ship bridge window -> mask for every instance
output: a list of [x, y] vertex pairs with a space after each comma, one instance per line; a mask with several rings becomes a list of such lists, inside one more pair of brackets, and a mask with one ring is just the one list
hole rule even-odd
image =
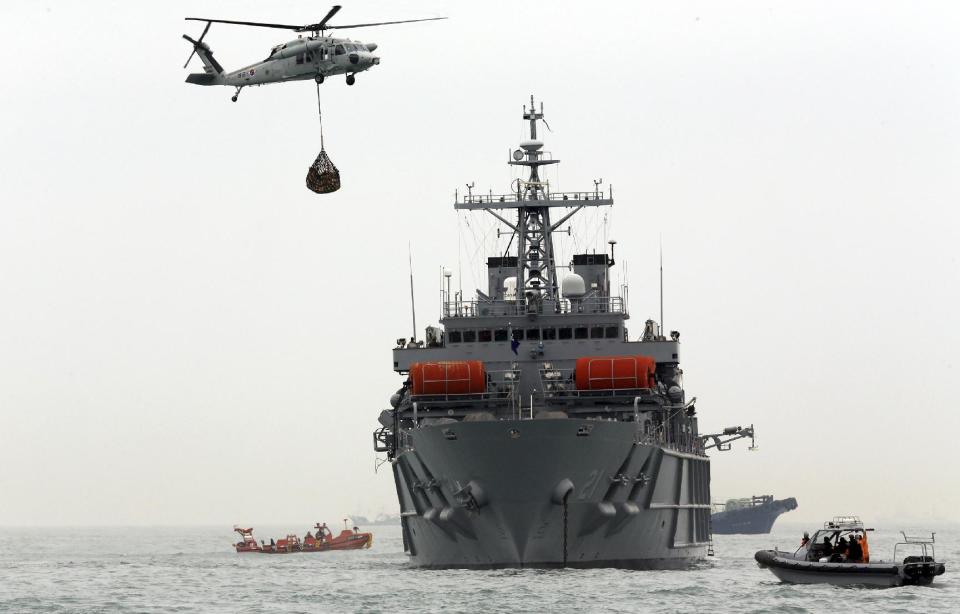
[[[541, 337], [539, 328], [535, 328], [531, 329], [527, 329], [525, 332], [527, 340], [539, 340]], [[522, 332], [524, 331], [519, 331]]]
[[451, 343], [460, 343], [462, 339], [462, 335], [460, 331], [449, 331], [447, 334], [447, 340]]
[[478, 333], [478, 340], [481, 342], [490, 342], [492, 339], [492, 334], [490, 330], [479, 330]]
[[572, 339], [572, 335], [573, 331], [572, 328], [563, 327], [559, 329], [559, 340], [567, 340]]
[[512, 334], [513, 340], [520, 341], [524, 340], [524, 330], [520, 329], [513, 329]]
[[476, 331], [472, 330], [463, 331], [463, 342], [467, 343], [471, 343], [476, 341]]
[[609, 326], [605, 328], [605, 337], [613, 339], [617, 338], [619, 335], [619, 326]]
[[601, 326], [595, 326], [590, 328], [590, 339], [599, 339], [604, 337], [604, 328]]
[[542, 328], [542, 338], [545, 340], [556, 340], [556, 329], [552, 328]]
[[500, 342], [508, 340], [508, 331], [505, 329], [499, 329], [494, 331], [494, 341]]
[[574, 329], [574, 339], [588, 339], [588, 327], [578, 327]]
[[339, 44], [335, 46], [335, 52], [334, 50], [335, 55], [342, 55], [345, 53], [344, 46], [340, 44]]

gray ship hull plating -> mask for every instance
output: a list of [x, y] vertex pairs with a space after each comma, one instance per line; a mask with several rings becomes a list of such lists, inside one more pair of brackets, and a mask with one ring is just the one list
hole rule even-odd
[[436, 424], [412, 429], [394, 461], [394, 473], [401, 505], [404, 541], [413, 565], [423, 567], [581, 567], [672, 568], [686, 567], [705, 557], [709, 540], [709, 458], [637, 441], [635, 424], [603, 420], [545, 419]]

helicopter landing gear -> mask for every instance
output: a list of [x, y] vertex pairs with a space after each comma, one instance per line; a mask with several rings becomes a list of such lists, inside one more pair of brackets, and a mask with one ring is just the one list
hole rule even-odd
[[231, 98], [232, 102], [237, 102], [239, 93], [242, 89], [243, 86], [238, 86], [235, 93]]
[[350, 74], [346, 76], [346, 84], [349, 85], [354, 85], [354, 84], [356, 80], [354, 74]]
[[325, 78], [323, 74], [318, 73], [315, 77], [315, 81], [318, 85], [323, 83]]

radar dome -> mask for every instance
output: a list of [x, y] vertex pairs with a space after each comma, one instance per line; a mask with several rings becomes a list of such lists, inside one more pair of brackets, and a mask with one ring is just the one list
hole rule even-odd
[[586, 287], [584, 278], [578, 274], [572, 273], [563, 278], [561, 285], [561, 292], [564, 297], [576, 298], [581, 297], [586, 293]]

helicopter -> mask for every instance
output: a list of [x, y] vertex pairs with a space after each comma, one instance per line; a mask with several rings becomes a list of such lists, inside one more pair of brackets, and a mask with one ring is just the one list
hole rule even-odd
[[[334, 26], [327, 23], [342, 7], [335, 4], [320, 22], [304, 25], [293, 25], [188, 17], [184, 20], [207, 22], [202, 33], [196, 41], [185, 33], [182, 37], [194, 46], [184, 68], [188, 66], [194, 55], [200, 56], [205, 72], [188, 74], [185, 82], [204, 86], [217, 85], [231, 86], [237, 88], [231, 100], [236, 103], [241, 90], [247, 86], [290, 81], [314, 79], [319, 86], [329, 76], [345, 74], [347, 86], [356, 82], [356, 74], [379, 64], [380, 58], [372, 53], [378, 48], [377, 43], [366, 43], [327, 36], [325, 31], [446, 19], [442, 17]], [[203, 40], [213, 23], [220, 23], [290, 30], [309, 34], [273, 47], [266, 59], [233, 71], [225, 71], [214, 57], [210, 48]]]

